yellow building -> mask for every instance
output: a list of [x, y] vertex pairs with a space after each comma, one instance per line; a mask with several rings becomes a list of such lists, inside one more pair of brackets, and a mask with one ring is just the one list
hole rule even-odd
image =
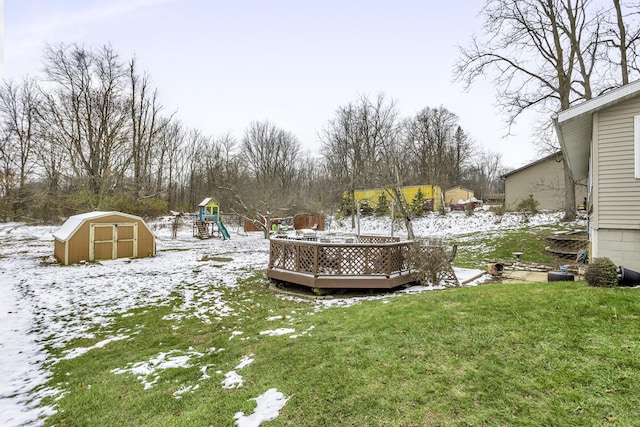
[[445, 190], [445, 203], [449, 205], [452, 204], [457, 204], [460, 200], [467, 201], [475, 197], [473, 191], [468, 189], [461, 186], [458, 186]]
[[[432, 185], [416, 185], [412, 186], [406, 186], [401, 189], [407, 203], [411, 204], [418, 192], [422, 192], [423, 198], [426, 201], [430, 201], [431, 210], [438, 211], [442, 206], [442, 191], [441, 187]], [[375, 208], [381, 195], [386, 194], [387, 200], [391, 201], [393, 199], [392, 190], [389, 188], [382, 188], [378, 189], [354, 190], [354, 200], [357, 202], [361, 202], [366, 201], [371, 207]]]

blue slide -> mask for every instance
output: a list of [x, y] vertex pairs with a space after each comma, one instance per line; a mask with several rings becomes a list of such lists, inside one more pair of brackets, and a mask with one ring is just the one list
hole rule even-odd
[[226, 228], [220, 220], [219, 219], [216, 223], [218, 228], [220, 231], [222, 235], [224, 240], [230, 239], [230, 236]]

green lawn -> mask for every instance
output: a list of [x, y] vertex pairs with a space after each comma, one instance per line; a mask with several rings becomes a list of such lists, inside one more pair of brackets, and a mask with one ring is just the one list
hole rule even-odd
[[561, 224], [551, 227], [547, 226], [513, 230], [501, 230], [457, 236], [449, 244], [458, 244], [458, 250], [454, 264], [459, 267], [486, 269], [486, 259], [507, 260], [515, 260], [513, 252], [523, 252], [522, 261], [555, 265], [559, 265], [568, 261], [554, 260], [553, 256], [544, 250], [548, 244], [546, 237], [553, 233], [563, 231], [575, 231], [570, 226], [566, 227]]
[[[47, 420], [46, 425], [109, 426], [232, 426], [235, 412], [252, 413], [257, 402], [250, 400], [275, 387], [289, 399], [277, 418], [264, 426], [486, 426], [503, 425], [558, 426], [637, 425], [640, 415], [640, 308], [636, 289], [589, 288], [584, 282], [499, 285], [458, 288], [365, 301], [353, 306], [317, 310], [314, 302], [283, 299], [267, 289], [263, 272], [224, 294], [235, 314], [206, 324], [192, 316], [178, 321], [171, 317], [173, 306], [146, 307], [116, 319], [109, 327], [96, 331], [96, 339], [75, 342], [71, 347], [87, 347], [116, 334], [130, 336], [53, 365], [51, 384], [65, 393], [57, 402], [58, 413]], [[132, 363], [147, 361], [173, 349], [175, 356], [188, 356], [191, 367], [161, 370], [151, 388], [146, 389], [134, 373], [115, 374], [112, 370], [130, 367]], [[238, 371], [245, 383], [239, 388], [223, 389], [224, 374], [235, 369], [245, 355], [255, 361]], [[281, 328], [295, 328], [295, 335], [269, 336], [259, 332]], [[177, 399], [174, 391], [197, 386]]]

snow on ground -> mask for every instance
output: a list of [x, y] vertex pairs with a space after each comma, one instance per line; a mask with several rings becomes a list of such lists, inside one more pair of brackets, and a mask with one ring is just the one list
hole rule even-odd
[[[53, 413], [54, 409], [39, 406], [41, 399], [48, 395], [59, 396], [59, 391], [45, 388], [49, 375], [47, 367], [56, 362], [44, 347], [62, 348], [76, 338], [93, 337], [92, 331], [108, 324], [113, 314], [124, 313], [136, 307], [167, 304], [179, 297], [181, 304], [169, 317], [177, 323], [184, 318], [195, 317], [207, 324], [235, 313], [223, 298], [223, 289], [235, 286], [237, 280], [251, 274], [253, 269], [265, 269], [268, 261], [268, 241], [259, 233], [245, 233], [231, 229], [231, 240], [200, 240], [192, 237], [190, 224], [186, 224], [181, 228], [177, 239], [171, 239], [171, 228], [168, 219], [149, 224], [157, 237], [157, 256], [153, 258], [120, 260], [63, 267], [56, 264], [53, 258], [53, 234], [59, 226], [29, 226], [19, 223], [0, 224], [0, 293], [0, 378], [0, 426], [41, 425], [41, 418]], [[534, 215], [527, 224], [520, 215], [505, 215], [499, 218], [487, 211], [468, 216], [461, 211], [443, 215], [434, 214], [413, 223], [415, 236], [443, 238], [503, 229], [556, 223], [561, 213]], [[201, 355], [191, 350], [172, 350], [157, 355], [154, 359], [123, 367], [118, 371], [134, 373], [146, 387], [153, 387], [157, 370], [169, 366], [185, 366], [196, 362]], [[257, 404], [256, 412], [248, 416], [236, 413], [236, 424], [240, 426], [256, 425], [276, 416], [287, 400], [282, 393], [272, 389], [255, 399]], [[391, 234], [389, 218], [364, 218], [359, 221], [360, 233], [365, 234]], [[123, 331], [88, 348], [78, 348], [65, 354], [63, 358], [77, 357], [116, 340], [125, 339], [139, 331]], [[319, 309], [355, 304], [359, 299], [332, 299], [317, 301]], [[328, 232], [351, 232], [349, 219], [328, 222]], [[292, 328], [282, 328], [263, 332], [267, 336], [289, 334], [290, 339], [298, 336]], [[455, 269], [460, 281], [472, 280], [480, 271]], [[412, 287], [403, 291], [408, 294], [441, 287]], [[241, 384], [241, 377], [230, 375], [229, 384]], [[396, 225], [394, 236], [406, 236], [406, 232]], [[229, 339], [241, 336], [243, 331], [232, 331]], [[178, 391], [176, 398], [195, 389], [191, 388]], [[204, 365], [203, 379], [209, 378]], [[483, 279], [477, 279], [470, 284], [478, 284]]]
[[286, 403], [288, 399], [282, 393], [273, 388], [266, 391], [265, 393], [254, 399], [257, 404], [256, 408], [253, 414], [246, 417], [242, 411], [235, 414], [234, 418], [238, 427], [257, 427], [264, 421], [274, 420], [278, 415], [280, 410]]

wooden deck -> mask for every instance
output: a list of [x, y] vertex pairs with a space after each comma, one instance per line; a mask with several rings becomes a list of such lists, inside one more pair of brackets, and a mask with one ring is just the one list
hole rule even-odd
[[335, 239], [321, 239], [317, 241], [309, 241], [284, 238], [272, 238], [270, 242], [270, 256], [267, 275], [270, 279], [288, 282], [312, 288], [323, 289], [391, 289], [415, 281], [414, 273], [407, 260], [407, 254], [410, 242], [383, 236], [359, 236], [359, 237]]

